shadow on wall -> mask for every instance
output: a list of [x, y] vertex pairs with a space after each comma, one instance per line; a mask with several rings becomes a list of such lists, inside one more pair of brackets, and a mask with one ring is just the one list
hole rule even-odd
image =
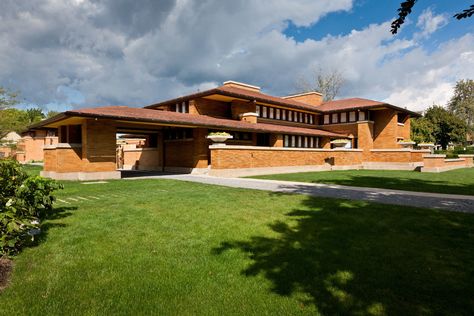
[[247, 240], [222, 242], [218, 248], [213, 249], [213, 253], [218, 255], [230, 249], [239, 249], [252, 261], [242, 274], [248, 277], [262, 275], [271, 282], [271, 291], [282, 296], [303, 295], [302, 305], [313, 305], [324, 315], [348, 314], [367, 315], [416, 315], [447, 314], [468, 315], [474, 308], [474, 254], [471, 250], [474, 246], [474, 215], [448, 213], [412, 208], [390, 206], [360, 202], [313, 198], [309, 196], [300, 209], [293, 210], [286, 214], [288, 220], [275, 222], [268, 226], [278, 237], [254, 236]]

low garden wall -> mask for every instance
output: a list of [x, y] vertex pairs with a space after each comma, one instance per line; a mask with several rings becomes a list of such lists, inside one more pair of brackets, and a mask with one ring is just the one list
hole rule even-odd
[[[270, 172], [269, 168], [274, 168], [276, 172], [279, 170], [289, 172], [297, 170], [295, 167], [303, 167], [303, 169], [309, 170], [313, 167], [330, 169], [345, 168], [351, 169], [360, 168], [362, 164], [362, 150], [354, 149], [321, 149], [299, 148], [267, 147], [247, 146], [210, 146], [211, 158], [211, 170], [250, 169], [261, 169], [262, 172]], [[284, 167], [291, 167], [290, 169]]]
[[473, 161], [474, 155], [459, 155], [459, 158], [450, 159], [446, 159], [446, 155], [442, 154], [432, 154], [428, 155], [423, 155], [423, 166], [421, 170], [423, 172], [441, 172], [461, 168], [468, 168], [473, 167]]

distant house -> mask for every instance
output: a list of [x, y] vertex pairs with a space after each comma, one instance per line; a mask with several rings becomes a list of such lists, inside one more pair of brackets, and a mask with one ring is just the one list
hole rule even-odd
[[0, 158], [7, 158], [14, 157], [15, 153], [15, 150], [17, 142], [21, 139], [21, 136], [17, 133], [13, 131], [11, 132], [10, 132], [2, 138], [0, 140]]
[[[140, 108], [133, 108], [125, 106], [108, 106], [67, 111], [32, 126], [32, 132], [44, 129], [57, 129], [59, 140], [57, 144], [44, 145], [44, 168], [43, 175], [60, 179], [99, 179], [120, 177], [119, 169], [156, 170], [199, 173], [239, 175], [290, 171], [362, 168], [378, 168], [413, 169], [423, 163], [422, 155], [430, 151], [413, 150], [410, 140], [410, 118], [420, 114], [384, 102], [355, 98], [324, 102], [321, 93], [314, 92], [278, 97], [262, 93], [259, 87], [229, 80], [221, 86], [208, 90], [179, 97]], [[129, 154], [117, 150], [117, 135], [134, 135], [143, 141], [127, 148], [134, 152]], [[231, 137], [224, 146], [213, 142], [208, 135], [214, 132], [227, 132]]]

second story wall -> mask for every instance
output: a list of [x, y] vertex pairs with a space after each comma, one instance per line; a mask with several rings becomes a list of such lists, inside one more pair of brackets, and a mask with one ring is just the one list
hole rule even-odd
[[398, 133], [397, 114], [394, 110], [390, 109], [371, 111], [371, 120], [374, 121], [374, 148], [381, 149], [398, 148], [397, 139]]

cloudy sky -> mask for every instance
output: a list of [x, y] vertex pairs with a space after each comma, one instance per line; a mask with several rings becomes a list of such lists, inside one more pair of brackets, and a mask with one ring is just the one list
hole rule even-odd
[[362, 97], [385, 101], [414, 110], [419, 110], [434, 104], [445, 104], [451, 94], [454, 83], [459, 79], [474, 78], [474, 18], [458, 21], [452, 18], [453, 14], [469, 6], [473, 1], [419, 0], [403, 29], [395, 37], [389, 33], [391, 23], [401, 0], [254, 0], [175, 0], [0, 0], [0, 85], [20, 92], [23, 104], [35, 104], [50, 110], [63, 110], [75, 107], [110, 105], [144, 106], [154, 102], [213, 87], [227, 80], [236, 80], [260, 86], [264, 92], [276, 95], [295, 93], [295, 82], [303, 76], [310, 76], [314, 69], [337, 70], [345, 76], [345, 83], [339, 97]]

